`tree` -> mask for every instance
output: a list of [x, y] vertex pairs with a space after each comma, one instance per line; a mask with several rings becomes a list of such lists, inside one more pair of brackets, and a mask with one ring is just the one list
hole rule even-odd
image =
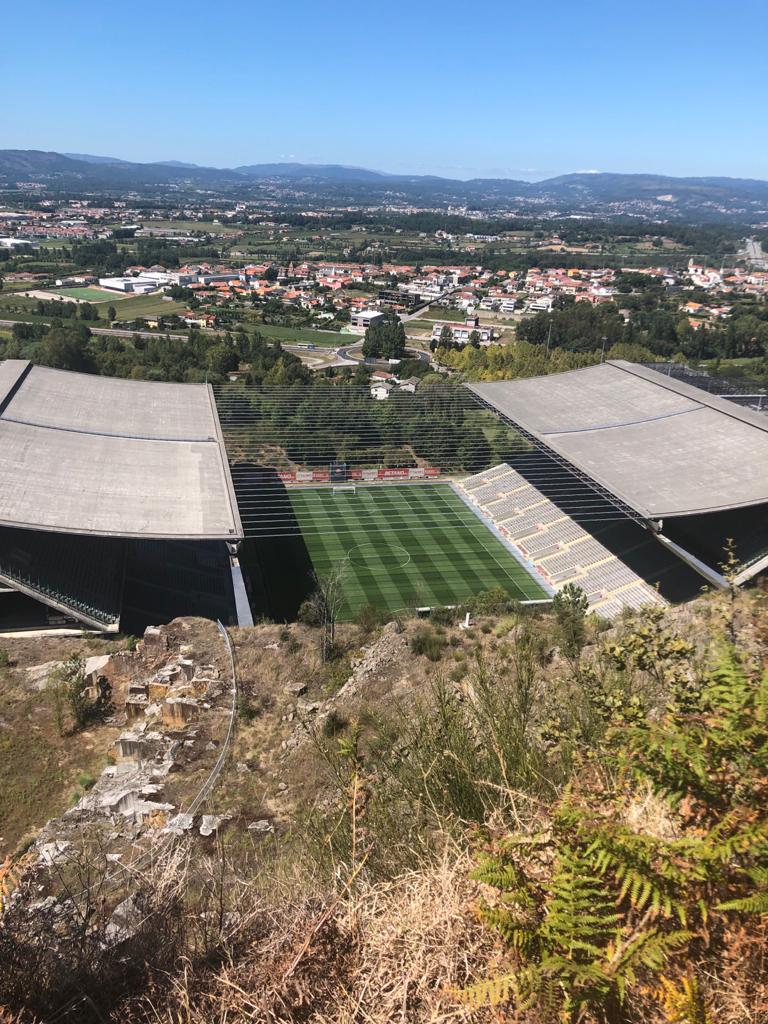
[[439, 337], [439, 347], [449, 349], [453, 343], [453, 333], [451, 328], [446, 325], [442, 327]]
[[405, 328], [396, 313], [386, 313], [369, 325], [366, 331], [362, 349], [364, 356], [387, 358], [401, 358], [405, 352]]
[[322, 662], [332, 659], [334, 653], [336, 624], [344, 601], [343, 585], [344, 573], [344, 565], [339, 565], [326, 575], [314, 575], [315, 589], [308, 599], [303, 602], [299, 610], [298, 619], [306, 625], [318, 626], [322, 629], [320, 648]]
[[92, 703], [85, 695], [85, 663], [83, 659], [73, 654], [49, 675], [46, 688], [50, 697], [59, 735], [65, 735], [65, 719], [68, 711], [71, 722], [71, 731], [77, 731], [86, 723]]
[[114, 322], [117, 317], [116, 308], [112, 305], [110, 305], [107, 310], [107, 318], [110, 323]]
[[94, 360], [89, 348], [89, 341], [90, 333], [84, 326], [82, 334], [78, 329], [70, 329], [59, 326], [51, 329], [40, 344], [37, 353], [37, 359], [41, 364], [60, 369], [84, 372], [95, 372]]
[[578, 658], [586, 640], [586, 632], [584, 622], [588, 606], [588, 600], [583, 590], [575, 584], [568, 582], [555, 596], [553, 602], [553, 608], [559, 628], [563, 653], [569, 658], [574, 659]]
[[265, 271], [263, 275], [263, 279], [270, 282], [274, 282], [278, 279], [279, 273], [278, 269], [274, 265], [270, 265]]
[[238, 359], [235, 349], [230, 345], [222, 342], [213, 346], [208, 350], [206, 362], [209, 370], [213, 373], [222, 376], [238, 368]]

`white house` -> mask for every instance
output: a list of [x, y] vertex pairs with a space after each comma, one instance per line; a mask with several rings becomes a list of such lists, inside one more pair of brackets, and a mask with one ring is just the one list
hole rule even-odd
[[382, 318], [384, 314], [377, 310], [367, 309], [351, 313], [350, 322], [350, 326], [354, 328], [365, 330], [373, 323]]

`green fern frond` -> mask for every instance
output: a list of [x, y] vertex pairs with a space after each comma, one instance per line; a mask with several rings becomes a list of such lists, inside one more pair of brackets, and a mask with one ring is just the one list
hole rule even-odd
[[756, 891], [746, 896], [724, 902], [718, 905], [717, 909], [723, 911], [736, 911], [751, 914], [768, 914], [768, 867], [756, 866], [744, 872], [748, 879], [755, 887]]
[[487, 1007], [497, 1007], [509, 1001], [514, 991], [514, 975], [507, 974], [490, 979], [482, 981], [456, 991], [456, 998], [464, 1005], [475, 1010]]
[[493, 887], [503, 892], [518, 888], [521, 881], [521, 874], [515, 865], [510, 862], [502, 862], [497, 858], [487, 857], [471, 872], [470, 878]]

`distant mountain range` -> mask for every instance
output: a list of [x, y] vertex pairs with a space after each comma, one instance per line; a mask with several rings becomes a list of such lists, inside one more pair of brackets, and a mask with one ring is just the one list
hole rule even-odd
[[536, 182], [507, 179], [473, 179], [465, 181], [426, 175], [402, 175], [332, 164], [266, 163], [220, 169], [171, 160], [152, 163], [137, 163], [106, 156], [8, 149], [0, 151], [0, 187], [12, 188], [21, 182], [39, 182], [54, 191], [192, 189], [197, 188], [258, 194], [266, 189], [300, 192], [303, 200], [338, 202], [404, 202], [439, 206], [455, 202], [486, 209], [497, 207], [524, 213], [558, 213], [591, 212], [605, 215], [635, 213], [639, 215], [678, 218], [765, 220], [768, 216], [768, 181], [721, 177], [674, 177], [651, 174], [574, 173]]

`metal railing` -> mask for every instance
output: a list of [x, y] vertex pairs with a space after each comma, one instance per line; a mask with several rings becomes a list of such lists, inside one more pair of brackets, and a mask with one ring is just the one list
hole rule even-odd
[[226, 761], [234, 735], [237, 716], [237, 708], [238, 692], [234, 651], [230, 638], [225, 626], [217, 619], [217, 627], [226, 644], [230, 666], [232, 685], [232, 703], [228, 730], [220, 754], [207, 779], [195, 798], [184, 813], [194, 815], [210, 794], [214, 788]]
[[[219, 778], [227, 759], [234, 736], [237, 713], [238, 689], [234, 650], [229, 634], [221, 621], [217, 620], [217, 628], [225, 643], [230, 667], [232, 687], [232, 701], [228, 728], [221, 751], [205, 782], [184, 813], [193, 816], [209, 797]], [[104, 1021], [103, 1016], [94, 1002], [88, 995], [74, 997], [58, 1009], [52, 1016], [47, 1019], [46, 1024], [58, 1024], [71, 1018], [71, 1014], [77, 1010], [79, 1016], [81, 1010], [87, 1004], [99, 1021]], [[100, 896], [113, 891], [126, 881], [123, 871], [117, 871], [103, 880], [83, 889], [77, 896], [82, 896], [98, 885]], [[154, 847], [129, 865], [131, 875], [135, 877], [136, 871], [150, 864], [159, 851]], [[178, 837], [172, 834], [166, 836], [164, 847], [171, 847]], [[152, 915], [151, 911], [140, 923], [142, 924]]]

